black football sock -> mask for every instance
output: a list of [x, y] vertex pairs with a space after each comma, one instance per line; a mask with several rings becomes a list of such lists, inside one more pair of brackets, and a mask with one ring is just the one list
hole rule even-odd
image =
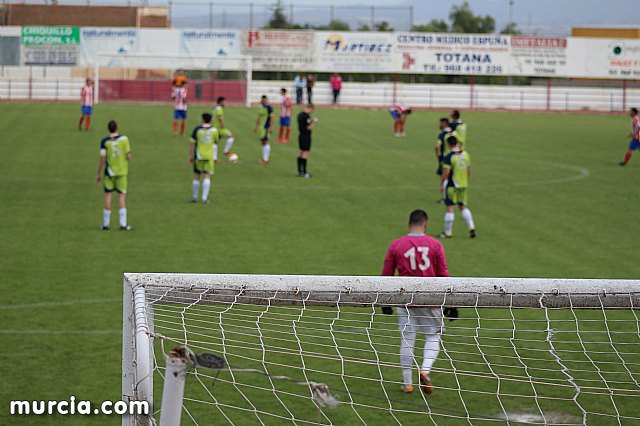
[[298, 157], [297, 160], [298, 173], [302, 173], [302, 158]]
[[307, 159], [302, 158], [301, 160], [302, 164], [302, 172], [306, 174], [307, 172]]

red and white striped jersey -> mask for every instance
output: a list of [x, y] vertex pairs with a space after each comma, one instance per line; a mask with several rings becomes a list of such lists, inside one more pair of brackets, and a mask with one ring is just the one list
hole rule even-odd
[[175, 110], [187, 110], [187, 89], [183, 87], [175, 87], [172, 91], [172, 99], [174, 100]]
[[399, 103], [395, 103], [390, 106], [389, 111], [393, 112], [397, 112], [400, 114], [402, 114], [406, 112], [408, 108], [405, 104]]
[[632, 120], [632, 139], [635, 140], [640, 140], [640, 118], [637, 114]]
[[284, 95], [282, 99], [281, 112], [281, 117], [291, 117], [292, 111], [292, 104], [290, 95], [286, 94], [287, 95]]
[[89, 85], [84, 85], [81, 89], [81, 98], [82, 106], [93, 106], [94, 91], [94, 87]]

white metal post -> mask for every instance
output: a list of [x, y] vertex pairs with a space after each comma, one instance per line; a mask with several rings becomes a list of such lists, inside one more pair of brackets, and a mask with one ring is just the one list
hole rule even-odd
[[[134, 289], [130, 281], [125, 277], [124, 281], [123, 302], [123, 345], [122, 368], [122, 400], [126, 402], [133, 401], [146, 401], [149, 405], [149, 414], [153, 413], [153, 387], [152, 350], [152, 340], [149, 335], [150, 328], [148, 323], [145, 296], [145, 290], [143, 286], [138, 286]], [[149, 418], [144, 418], [126, 415], [122, 416], [122, 426], [130, 426], [149, 423]]]
[[252, 58], [251, 56], [247, 56], [247, 76], [246, 99], [246, 106], [248, 109], [251, 105], [252, 89]]
[[98, 58], [96, 62], [94, 74], [94, 78], [95, 82], [94, 87], [94, 102], [96, 105], [99, 101], [99, 87], [100, 83], [99, 74], [99, 60], [100, 56], [98, 54]]
[[180, 425], [180, 420], [181, 416], [187, 365], [185, 355], [179, 350], [174, 350], [166, 358], [166, 368], [164, 380], [160, 421], [160, 426], [171, 426]]

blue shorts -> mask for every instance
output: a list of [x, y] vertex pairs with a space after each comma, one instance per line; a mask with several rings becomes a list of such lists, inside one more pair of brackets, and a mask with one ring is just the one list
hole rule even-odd
[[82, 105], [81, 107], [82, 115], [92, 115], [92, 106], [88, 106]]
[[631, 151], [636, 150], [640, 150], [640, 140], [638, 140], [632, 139], [629, 144], [628, 150]]
[[400, 113], [397, 111], [392, 111], [390, 110], [389, 112], [391, 116], [394, 120], [398, 120], [400, 117]]
[[178, 109], [174, 110], [174, 119], [178, 120], [181, 119], [185, 120], [187, 117], [187, 111], [185, 110], [176, 110]]
[[292, 117], [282, 117], [281, 115], [280, 120], [280, 126], [290, 126], [291, 118]]

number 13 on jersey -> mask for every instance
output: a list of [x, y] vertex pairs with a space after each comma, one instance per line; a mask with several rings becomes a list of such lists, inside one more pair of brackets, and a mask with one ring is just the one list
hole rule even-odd
[[[423, 271], [427, 270], [430, 266], [430, 260], [428, 256], [429, 251], [429, 247], [419, 246], [421, 247], [413, 247], [404, 253], [404, 257], [410, 260], [411, 269], [414, 270], [421, 269], [419, 270]], [[417, 259], [416, 252], [419, 254]]]

